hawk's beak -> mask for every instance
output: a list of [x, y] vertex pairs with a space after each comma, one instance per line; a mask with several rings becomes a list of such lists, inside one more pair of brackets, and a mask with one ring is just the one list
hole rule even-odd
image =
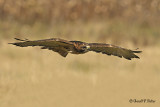
[[90, 46], [86, 46], [87, 49], [90, 49]]

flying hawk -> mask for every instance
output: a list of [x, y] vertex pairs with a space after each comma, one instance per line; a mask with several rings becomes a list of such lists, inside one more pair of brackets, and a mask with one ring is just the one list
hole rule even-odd
[[140, 53], [143, 51], [132, 50], [113, 45], [104, 43], [89, 43], [78, 41], [69, 41], [57, 38], [46, 39], [40, 40], [34, 40], [32, 41], [27, 39], [21, 40], [23, 39], [14, 38], [20, 42], [10, 43], [8, 44], [11, 44], [22, 47], [32, 46], [40, 46], [42, 50], [43, 49], [47, 49], [51, 50], [55, 52], [58, 52], [61, 56], [66, 57], [68, 53], [75, 54], [82, 54], [86, 53], [90, 51], [94, 51], [95, 52], [104, 54], [117, 56], [121, 58], [123, 58], [122, 57], [127, 59], [130, 60], [133, 58], [140, 58], [134, 53]]

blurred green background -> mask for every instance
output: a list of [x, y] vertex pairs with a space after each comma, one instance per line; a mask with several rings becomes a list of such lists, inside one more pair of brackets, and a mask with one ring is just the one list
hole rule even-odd
[[[0, 0], [0, 60], [0, 106], [3, 107], [45, 107], [94, 107], [104, 107], [109, 106], [116, 107], [120, 105], [124, 107], [132, 106], [141, 107], [147, 105], [147, 107], [160, 105], [159, 91], [160, 89], [160, 66], [159, 68], [160, 60], [160, 14], [160, 0], [14, 0]], [[134, 59], [130, 61], [116, 57], [97, 54], [92, 52], [82, 55], [68, 55], [67, 58], [63, 58], [56, 53], [46, 50], [41, 50], [38, 48], [21, 48], [10, 45], [7, 44], [10, 42], [15, 42], [14, 37], [32, 39], [61, 38], [69, 40], [78, 40], [86, 42], [101, 42], [108, 43], [131, 49], [139, 48], [144, 52], [138, 56], [141, 56], [141, 60]], [[152, 99], [157, 101], [154, 103], [148, 103], [144, 104], [130, 103], [128, 99]]]

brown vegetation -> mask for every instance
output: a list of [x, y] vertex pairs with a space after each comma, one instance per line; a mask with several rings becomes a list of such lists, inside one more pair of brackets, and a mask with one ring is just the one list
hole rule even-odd
[[9, 0], [0, 0], [0, 28], [3, 32], [0, 32], [0, 38], [9, 38], [17, 36], [26, 38], [32, 36], [37, 36], [37, 38], [42, 37], [52, 37], [59, 36], [72, 39], [78, 39], [82, 37], [87, 37], [83, 39], [92, 38], [97, 39], [103, 42], [110, 41], [117, 44], [120, 41], [126, 40], [127, 41], [131, 41], [134, 45], [138, 44], [143, 46], [150, 45], [154, 45], [159, 43], [160, 36], [160, 30], [159, 32], [160, 24], [160, 0], [145, 0], [141, 1], [137, 0], [80, 0], [15, 0], [17, 1]]
[[26, 21], [26, 20], [31, 21], [40, 20], [51, 21], [64, 20], [62, 21], [71, 20], [79, 20], [106, 19], [121, 18], [131, 20], [141, 20], [146, 21], [151, 20], [149, 21], [154, 22], [153, 19], [157, 21], [160, 17], [160, 1], [158, 0], [141, 0], [143, 1], [135, 0], [15, 0], [17, 1], [9, 0], [1, 0], [0, 5], [0, 17], [7, 18], [9, 18]]

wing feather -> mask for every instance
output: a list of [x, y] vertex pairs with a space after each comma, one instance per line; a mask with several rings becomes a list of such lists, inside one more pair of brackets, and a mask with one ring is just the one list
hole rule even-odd
[[109, 44], [95, 43], [90, 43], [88, 44], [90, 47], [89, 51], [90, 49], [90, 51], [101, 52], [103, 54], [112, 55], [117, 56], [121, 58], [123, 57], [129, 60], [131, 60], [133, 58], [140, 58], [138, 56], [133, 53], [141, 53], [141, 51], [134, 51], [129, 49], [123, 48], [113, 45]]
[[41, 49], [47, 49], [51, 50], [55, 52], [58, 52], [61, 56], [66, 57], [68, 53], [68, 51], [69, 51], [74, 47], [73, 43], [66, 40], [61, 39], [57, 38], [45, 39], [41, 40], [37, 40], [31, 41], [27, 39], [23, 40], [22, 39], [14, 38], [19, 41], [21, 42], [10, 43], [8, 44], [12, 44], [17, 46], [24, 47], [33, 46], [31, 47], [36, 46], [41, 46]]
[[68, 53], [68, 50], [62, 47], [43, 47], [40, 49], [47, 49], [51, 50], [60, 54], [61, 56], [66, 57]]
[[66, 40], [61, 39], [57, 38], [45, 39], [41, 40], [37, 40], [31, 41], [27, 39], [24, 40], [16, 38], [15, 39], [23, 42], [9, 43], [10, 44], [11, 44], [22, 47], [33, 46], [51, 46], [49, 47], [56, 46], [67, 46], [65, 47], [73, 46], [73, 43]]

